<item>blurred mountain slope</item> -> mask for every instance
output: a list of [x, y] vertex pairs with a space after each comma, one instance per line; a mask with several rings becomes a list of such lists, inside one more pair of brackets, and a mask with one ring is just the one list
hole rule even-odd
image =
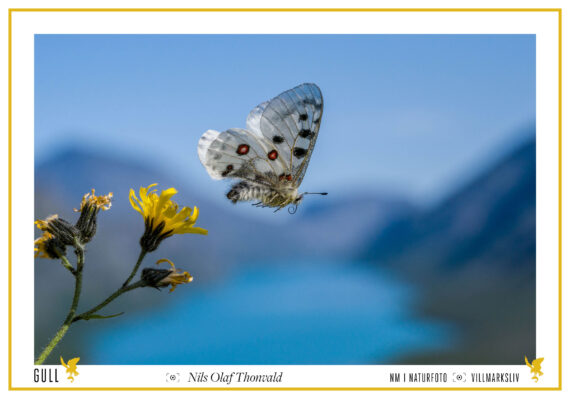
[[377, 231], [376, 239], [364, 253], [363, 257], [398, 272], [404, 278], [415, 283], [422, 290], [424, 299], [418, 310], [432, 317], [458, 322], [464, 337], [460, 345], [444, 353], [433, 353], [402, 359], [403, 363], [446, 364], [519, 364], [524, 355], [531, 356], [535, 355], [536, 293], [536, 146], [534, 140], [525, 143], [499, 161], [433, 209], [419, 213], [408, 219], [398, 221]]

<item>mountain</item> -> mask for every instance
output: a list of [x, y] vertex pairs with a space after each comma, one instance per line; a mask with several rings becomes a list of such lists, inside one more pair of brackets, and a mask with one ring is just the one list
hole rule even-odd
[[422, 300], [418, 310], [429, 317], [458, 322], [464, 336], [462, 345], [445, 353], [434, 353], [403, 359], [406, 363], [449, 364], [520, 364], [524, 355], [531, 357], [535, 354], [536, 295], [536, 146], [533, 140], [521, 145], [435, 207], [378, 229], [373, 242], [363, 253], [363, 258], [396, 271], [406, 279], [415, 283], [422, 291]]

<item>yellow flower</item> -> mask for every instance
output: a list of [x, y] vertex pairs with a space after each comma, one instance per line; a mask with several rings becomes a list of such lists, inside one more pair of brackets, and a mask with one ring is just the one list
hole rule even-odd
[[161, 263], [166, 262], [170, 264], [171, 268], [170, 270], [165, 269], [145, 268], [142, 272], [142, 278], [146, 283], [147, 285], [158, 288], [171, 285], [171, 288], [169, 292], [173, 292], [178, 284], [186, 284], [194, 280], [193, 278], [188, 272], [175, 268], [174, 263], [167, 259], [161, 259], [156, 262], [157, 265]]
[[204, 229], [194, 226], [199, 214], [198, 208], [194, 206], [192, 211], [189, 207], [184, 207], [179, 210], [179, 205], [170, 199], [178, 192], [173, 187], [163, 191], [158, 195], [156, 189], [149, 190], [157, 184], [152, 184], [146, 188], [141, 187], [139, 191], [140, 200], [136, 195], [133, 189], [130, 190], [129, 198], [133, 208], [143, 216], [145, 224], [145, 232], [141, 238], [140, 243], [143, 249], [149, 252], [154, 251], [158, 246], [162, 240], [175, 234], [184, 234], [189, 233], [207, 235], [208, 231]]
[[64, 245], [52, 234], [46, 231], [45, 230], [43, 236], [39, 238], [34, 241], [34, 247], [35, 257], [56, 259], [65, 254], [66, 250]]

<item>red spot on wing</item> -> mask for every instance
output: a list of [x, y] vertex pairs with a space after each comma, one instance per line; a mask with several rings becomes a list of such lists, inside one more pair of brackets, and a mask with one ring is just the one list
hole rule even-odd
[[286, 175], [285, 178], [289, 181], [293, 180], [292, 179], [292, 175], [290, 174]]
[[271, 150], [273, 151], [270, 151], [267, 155], [270, 160], [274, 160], [278, 158], [278, 152], [275, 150]]
[[249, 151], [250, 148], [249, 145], [245, 144], [240, 144], [242, 145], [239, 145], [236, 151], [237, 154], [240, 155], [246, 155]]

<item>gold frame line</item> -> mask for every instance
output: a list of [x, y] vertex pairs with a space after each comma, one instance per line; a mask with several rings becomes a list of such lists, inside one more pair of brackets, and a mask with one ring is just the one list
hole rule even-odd
[[[8, 389], [15, 391], [128, 391], [292, 391], [457, 391], [550, 391], [562, 389], [562, 8], [557, 8], [8, 8], [8, 15]], [[436, 387], [288, 387], [170, 387], [157, 388], [125, 387], [56, 387], [12, 387], [12, 234], [12, 86], [12, 14], [16, 12], [558, 12], [558, 78], [559, 82], [558, 99], [558, 155], [559, 159], [558, 168], [558, 209], [559, 213], [558, 236], [558, 275], [559, 279], [558, 286], [559, 316], [558, 333], [559, 354], [558, 361], [558, 387], [495, 387]]]

